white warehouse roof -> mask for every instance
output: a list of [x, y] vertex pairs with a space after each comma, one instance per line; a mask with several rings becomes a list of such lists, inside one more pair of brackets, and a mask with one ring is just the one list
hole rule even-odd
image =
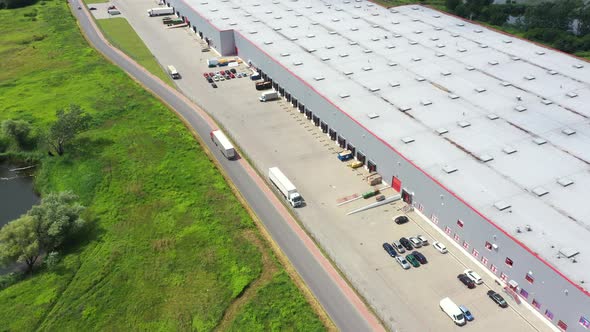
[[[296, 1], [229, 0], [213, 1], [187, 0], [199, 12], [220, 29], [237, 30], [355, 119], [501, 227], [559, 269], [574, 282], [590, 281], [590, 190], [590, 63], [459, 19], [422, 6], [404, 6], [387, 9], [367, 1], [355, 0]], [[570, 248], [581, 253], [575, 264], [569, 259], [558, 259], [560, 249]], [[379, 117], [367, 117], [367, 104], [372, 112]], [[525, 231], [528, 224], [533, 231]]]

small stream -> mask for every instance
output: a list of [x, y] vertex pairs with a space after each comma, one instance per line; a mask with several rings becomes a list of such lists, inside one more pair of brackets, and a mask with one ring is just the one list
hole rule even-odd
[[[31, 207], [39, 202], [40, 198], [34, 190], [32, 175], [35, 169], [29, 169], [21, 171], [11, 171], [20, 167], [5, 163], [0, 163], [0, 227], [17, 218], [28, 211]], [[0, 275], [13, 270], [17, 265], [4, 268], [0, 267]]]

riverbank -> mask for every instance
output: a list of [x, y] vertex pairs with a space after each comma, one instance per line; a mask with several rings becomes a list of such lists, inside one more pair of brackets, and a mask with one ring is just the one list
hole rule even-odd
[[56, 268], [42, 269], [35, 275], [0, 292], [0, 326], [8, 330], [211, 330], [220, 325], [236, 330], [259, 330], [268, 329], [317, 331], [324, 327], [261, 237], [249, 216], [234, 196], [213, 164], [183, 125], [170, 111], [87, 45], [64, 2], [45, 1], [31, 7], [0, 12], [0, 52], [5, 70], [0, 72], [0, 121], [10, 118], [27, 120], [41, 133], [55, 118], [55, 111], [76, 103], [93, 116], [92, 127], [67, 149], [64, 157], [51, 157], [42, 152], [42, 162], [35, 179], [36, 188], [43, 194], [55, 191], [73, 190], [87, 208], [84, 218], [91, 224], [91, 231], [70, 244]]

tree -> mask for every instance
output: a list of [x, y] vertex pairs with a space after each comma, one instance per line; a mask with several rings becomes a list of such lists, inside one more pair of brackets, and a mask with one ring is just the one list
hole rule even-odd
[[35, 223], [32, 217], [24, 214], [23, 216], [9, 223], [0, 229], [0, 261], [5, 264], [11, 262], [21, 262], [26, 263], [28, 270], [32, 273], [34, 265], [41, 253], [41, 248], [36, 231]]
[[67, 239], [81, 228], [86, 222], [80, 217], [85, 208], [77, 202], [78, 197], [71, 192], [67, 191], [68, 192], [52, 193], [43, 198], [40, 204], [32, 207], [28, 214], [33, 219], [38, 240], [43, 251], [48, 252], [53, 251], [62, 245]]
[[3, 121], [1, 126], [3, 131], [4, 135], [14, 140], [18, 146], [22, 148], [27, 142], [31, 131], [31, 126], [27, 121], [21, 120], [13, 120], [9, 119]]
[[81, 132], [89, 128], [91, 116], [85, 113], [79, 105], [71, 105], [66, 109], [61, 109], [56, 112], [57, 118], [56, 122], [51, 126], [47, 138], [49, 144], [59, 156], [63, 155], [65, 151], [65, 146], [70, 142]]
[[462, 3], [462, 0], [446, 0], [445, 3], [446, 8], [452, 11], [454, 11], [458, 5]]

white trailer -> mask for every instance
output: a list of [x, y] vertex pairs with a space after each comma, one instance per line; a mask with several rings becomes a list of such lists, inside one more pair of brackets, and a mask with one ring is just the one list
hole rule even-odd
[[269, 179], [277, 188], [289, 202], [293, 207], [298, 207], [303, 204], [303, 200], [296, 188], [291, 182], [281, 171], [278, 167], [270, 167], [269, 170]]
[[152, 17], [154, 16], [169, 15], [174, 14], [174, 8], [168, 7], [159, 7], [157, 8], [152, 8], [148, 10], [147, 9], [148, 16]]
[[228, 159], [233, 160], [236, 156], [236, 152], [234, 147], [226, 136], [221, 130], [215, 130], [210, 132], [211, 139], [214, 143], [221, 151], [224, 156]]
[[459, 308], [450, 298], [446, 297], [440, 301], [439, 305], [442, 311], [446, 313], [453, 321], [456, 325], [461, 326], [465, 325], [466, 321], [463, 312]]
[[271, 91], [263, 92], [259, 98], [260, 102], [265, 102], [274, 100], [279, 99], [279, 97], [278, 92], [273, 90], [274, 91]]

